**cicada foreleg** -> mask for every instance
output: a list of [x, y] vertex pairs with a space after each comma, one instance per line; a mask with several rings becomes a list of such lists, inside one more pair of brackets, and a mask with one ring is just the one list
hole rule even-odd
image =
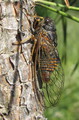
[[15, 45], [20, 45], [26, 43], [30, 38], [31, 40], [32, 36], [28, 36], [28, 37], [20, 41], [17, 41], [11, 44]]

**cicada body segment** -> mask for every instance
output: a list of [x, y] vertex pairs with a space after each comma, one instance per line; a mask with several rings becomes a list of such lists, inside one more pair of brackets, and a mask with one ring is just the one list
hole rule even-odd
[[55, 26], [54, 21], [53, 21], [49, 18], [45, 18], [42, 22], [37, 24], [39, 25], [35, 26], [35, 39], [37, 39], [37, 42], [34, 53], [35, 57], [35, 67], [37, 68], [36, 71], [39, 83], [40, 88], [41, 90], [40, 89], [42, 96], [42, 97], [44, 101], [44, 105], [48, 107], [52, 105], [55, 106], [58, 102], [61, 95], [64, 83], [64, 76], [62, 67], [57, 48], [57, 39], [56, 30]]

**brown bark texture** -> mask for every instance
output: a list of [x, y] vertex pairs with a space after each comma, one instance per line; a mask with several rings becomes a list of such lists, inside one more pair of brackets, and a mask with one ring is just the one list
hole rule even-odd
[[[26, 0], [22, 2], [23, 7], [22, 20], [21, 22], [20, 19], [21, 15], [20, 10], [20, 4], [18, 1], [14, 2], [9, 2], [1, 1], [0, 4], [0, 120], [46, 120], [43, 116], [43, 110], [39, 108], [39, 106], [36, 101], [35, 96], [33, 89], [33, 85], [32, 72], [30, 58], [31, 54], [31, 50], [32, 44], [29, 42], [27, 42], [21, 45], [12, 45], [17, 41], [22, 40], [27, 38], [27, 37], [31, 36], [31, 32], [30, 27], [31, 27], [33, 22], [34, 8], [35, 6], [32, 0]], [[23, 34], [21, 33], [20, 32], [21, 28], [20, 23], [22, 22], [22, 30]], [[29, 13], [30, 15], [26, 14]]]

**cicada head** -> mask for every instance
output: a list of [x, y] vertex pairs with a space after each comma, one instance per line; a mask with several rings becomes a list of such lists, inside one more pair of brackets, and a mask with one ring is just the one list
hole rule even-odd
[[56, 31], [56, 29], [54, 21], [48, 17], [47, 16], [44, 20], [43, 28], [44, 28], [48, 31]]

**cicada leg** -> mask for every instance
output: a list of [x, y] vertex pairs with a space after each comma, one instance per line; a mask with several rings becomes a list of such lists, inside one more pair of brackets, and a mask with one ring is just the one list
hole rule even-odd
[[25, 43], [33, 37], [32, 35], [30, 36], [29, 36], [26, 38], [20, 41], [17, 41], [11, 44], [15, 45], [20, 45]]

